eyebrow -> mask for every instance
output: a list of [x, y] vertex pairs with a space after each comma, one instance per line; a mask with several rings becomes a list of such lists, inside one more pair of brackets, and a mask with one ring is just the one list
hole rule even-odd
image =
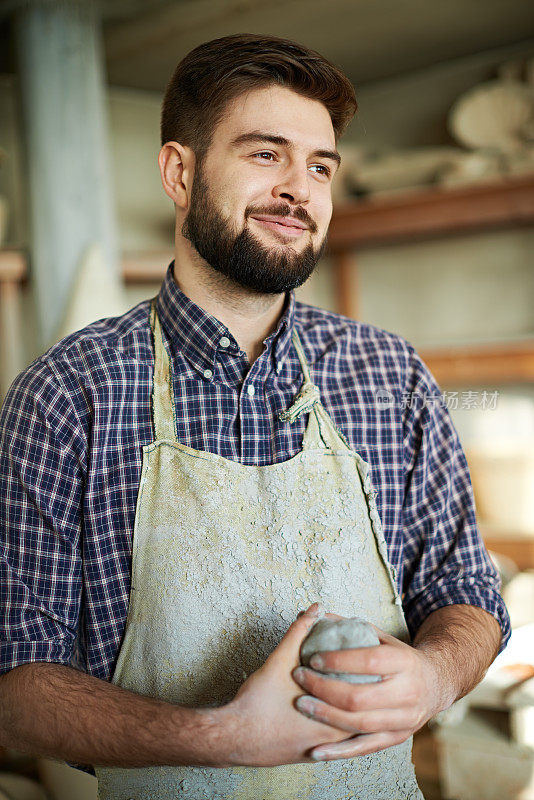
[[[252, 131], [254, 132], [245, 133], [238, 136], [231, 140], [230, 144], [235, 147], [248, 143], [255, 143], [268, 142], [294, 150], [294, 144], [289, 140], [282, 136], [259, 131]], [[341, 159], [340, 155], [336, 150], [320, 149], [316, 149], [311, 154], [312, 157], [319, 157], [328, 159], [333, 161], [339, 166]]]

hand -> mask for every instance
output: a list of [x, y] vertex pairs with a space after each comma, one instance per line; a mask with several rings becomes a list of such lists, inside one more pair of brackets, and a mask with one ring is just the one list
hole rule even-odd
[[[353, 737], [339, 743], [317, 748], [310, 753], [314, 760], [329, 760], [352, 757], [372, 753], [403, 742], [441, 709], [438, 670], [433, 660], [422, 652], [375, 628], [382, 644], [372, 647], [322, 652], [318, 663], [315, 654], [310, 663], [316, 669], [302, 668], [293, 671], [293, 677], [308, 694], [297, 702], [297, 708], [312, 719], [345, 731]], [[353, 684], [321, 674], [330, 671], [363, 674], [379, 674], [383, 681], [367, 684]]]
[[222, 713], [224, 736], [231, 740], [231, 745], [225, 749], [228, 765], [257, 766], [275, 766], [292, 763], [315, 762], [306, 753], [319, 744], [347, 739], [346, 729], [340, 730], [327, 724], [308, 719], [296, 710], [295, 702], [302, 692], [291, 676], [291, 672], [299, 663], [300, 644], [320, 615], [315, 604], [294, 621], [279, 644], [260, 669], [251, 674], [241, 687], [231, 702], [217, 710]]

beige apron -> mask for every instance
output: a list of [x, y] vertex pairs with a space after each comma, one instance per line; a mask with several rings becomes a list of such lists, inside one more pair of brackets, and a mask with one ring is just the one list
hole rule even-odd
[[[151, 317], [155, 346], [153, 409], [156, 440], [143, 448], [143, 462], [134, 529], [131, 593], [125, 633], [112, 681], [128, 690], [186, 706], [218, 706], [231, 700], [246, 677], [262, 665], [300, 611], [318, 599], [329, 611], [345, 616], [361, 616], [404, 641], [409, 637], [388, 557], [367, 463], [347, 445], [321, 404], [296, 333], [292, 335], [305, 380], [293, 406], [281, 416], [290, 423], [302, 413], [310, 413], [301, 452], [287, 461], [265, 466], [249, 466], [183, 445], [176, 439], [175, 408], [169, 359], [162, 338], [159, 320], [153, 303]], [[101, 800], [306, 800], [422, 800], [411, 763], [412, 739], [384, 751], [353, 759], [257, 768], [251, 767], [215, 768], [182, 766], [141, 768], [95, 768]]]

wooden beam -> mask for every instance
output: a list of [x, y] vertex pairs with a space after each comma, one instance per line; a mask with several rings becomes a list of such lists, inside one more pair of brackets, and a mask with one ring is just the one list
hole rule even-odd
[[337, 309], [339, 313], [354, 319], [358, 319], [359, 308], [356, 283], [357, 281], [357, 265], [355, 256], [348, 252], [341, 252], [332, 256], [332, 270]]

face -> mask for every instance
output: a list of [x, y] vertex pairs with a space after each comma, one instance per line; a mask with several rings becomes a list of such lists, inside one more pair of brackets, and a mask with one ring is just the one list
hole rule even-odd
[[211, 267], [245, 288], [262, 294], [277, 294], [296, 288], [308, 279], [323, 252], [332, 211], [331, 184], [337, 165], [335, 139], [329, 113], [321, 103], [303, 97], [284, 87], [269, 87], [252, 91], [240, 96], [230, 104], [225, 117], [215, 129], [210, 147], [202, 163], [197, 164], [192, 186], [189, 210], [183, 224], [182, 233]]

